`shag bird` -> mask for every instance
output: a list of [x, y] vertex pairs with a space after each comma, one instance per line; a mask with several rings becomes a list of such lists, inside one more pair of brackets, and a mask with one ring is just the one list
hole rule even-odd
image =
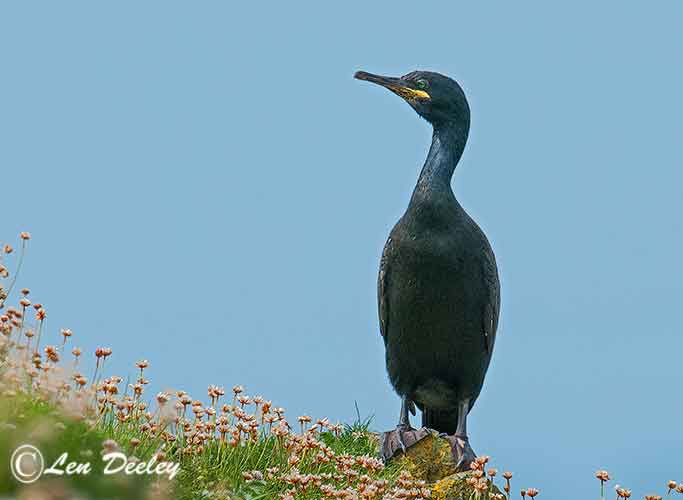
[[[470, 109], [463, 90], [454, 80], [438, 73], [416, 71], [399, 78], [380, 76], [361, 71], [355, 74], [355, 78], [381, 85], [401, 97], [433, 127], [432, 143], [407, 209], [389, 235], [381, 257], [378, 284], [380, 331], [385, 344], [387, 372], [392, 385], [402, 400], [399, 423], [395, 432], [399, 446], [405, 451], [406, 434], [411, 432], [408, 412], [415, 414], [415, 404], [422, 412], [422, 425], [449, 436], [460, 468], [467, 467], [475, 457], [467, 436], [467, 417], [480, 393], [494, 348], [500, 305], [500, 286], [494, 254], [484, 233], [457, 201], [451, 187], [451, 178], [464, 150], [470, 126]], [[384, 448], [383, 453], [387, 460], [398, 448]]]

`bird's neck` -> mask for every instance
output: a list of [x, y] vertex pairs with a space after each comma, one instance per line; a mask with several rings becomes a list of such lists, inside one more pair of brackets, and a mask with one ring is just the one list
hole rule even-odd
[[413, 195], [413, 200], [419, 197], [429, 196], [436, 191], [452, 192], [450, 185], [452, 176], [465, 147], [468, 131], [467, 127], [459, 127], [451, 122], [434, 127], [432, 143]]

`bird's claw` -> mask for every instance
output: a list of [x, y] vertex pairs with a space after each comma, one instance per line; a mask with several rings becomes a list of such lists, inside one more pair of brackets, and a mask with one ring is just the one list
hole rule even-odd
[[403, 433], [406, 432], [413, 430], [410, 426], [398, 426], [396, 430], [398, 444], [400, 445], [401, 451], [405, 454], [407, 450], [403, 437]]

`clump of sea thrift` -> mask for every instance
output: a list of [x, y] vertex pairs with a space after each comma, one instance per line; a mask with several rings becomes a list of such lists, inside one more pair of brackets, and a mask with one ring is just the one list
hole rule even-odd
[[[67, 345], [75, 335], [71, 329], [60, 329], [57, 342], [43, 329], [46, 312], [42, 305], [28, 300], [29, 290], [24, 289], [17, 308], [7, 308], [0, 320], [2, 339], [0, 387], [5, 396], [28, 395], [57, 406], [64, 415], [86, 422], [89, 426], [105, 429], [113, 436], [125, 437], [107, 439], [102, 444], [101, 454], [123, 451], [135, 462], [142, 456], [178, 461], [189, 466], [201, 457], [243, 455], [246, 462], [251, 449], [268, 446], [278, 465], [265, 461], [263, 470], [244, 471], [241, 478], [243, 482], [268, 481], [270, 489], [283, 498], [296, 498], [309, 493], [329, 498], [393, 499], [428, 499], [429, 491], [425, 483], [412, 478], [406, 472], [391, 482], [384, 477], [384, 465], [378, 458], [368, 455], [357, 456], [336, 452], [325, 441], [338, 436], [344, 431], [342, 424], [333, 424], [326, 418], [316, 419], [305, 415], [297, 418], [301, 425], [300, 432], [295, 432], [285, 417], [285, 410], [260, 396], [245, 395], [243, 386], [234, 386], [232, 404], [220, 404], [226, 390], [211, 384], [207, 390], [208, 402], [193, 398], [183, 391], [161, 391], [153, 397], [153, 408], [143, 400], [148, 382], [144, 375], [150, 363], [143, 359], [134, 363], [136, 376], [125, 387], [121, 376], [105, 374], [106, 361], [114, 353], [110, 347], [99, 347], [89, 356], [76, 347]], [[95, 366], [90, 380], [78, 370], [81, 357]], [[48, 339], [48, 344], [41, 348], [39, 342], [30, 346], [34, 331]], [[35, 311], [34, 324], [29, 324], [26, 312], [32, 305]], [[367, 434], [360, 432], [353, 439], [370, 439]]]

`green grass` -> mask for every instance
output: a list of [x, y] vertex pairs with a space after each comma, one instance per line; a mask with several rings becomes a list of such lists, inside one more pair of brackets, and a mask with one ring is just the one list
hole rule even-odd
[[[133, 425], [117, 425], [110, 416], [100, 419], [94, 426], [65, 416], [54, 404], [43, 402], [31, 394], [4, 395], [0, 405], [0, 456], [9, 457], [14, 449], [21, 444], [33, 444], [42, 451], [46, 464], [51, 464], [64, 452], [68, 453], [69, 461], [89, 461], [93, 467], [91, 474], [66, 476], [49, 480], [43, 477], [31, 486], [23, 486], [11, 477], [9, 467], [2, 467], [0, 471], [0, 494], [17, 495], [24, 491], [42, 490], [46, 486], [51, 489], [57, 488], [85, 498], [145, 498], [154, 497], [155, 476], [104, 476], [100, 454], [103, 442], [108, 439], [114, 439], [126, 454], [134, 455], [143, 460], [149, 460], [154, 452], [163, 447], [163, 440], [146, 437]], [[157, 493], [158, 497], [197, 499], [202, 498], [263, 499], [276, 498], [290, 487], [281, 480], [244, 481], [243, 472], [257, 470], [266, 475], [269, 468], [278, 467], [284, 474], [293, 470], [288, 462], [294, 451], [285, 447], [282, 440], [264, 433], [257, 440], [249, 441], [239, 446], [230, 446], [215, 439], [205, 445], [201, 453], [188, 455], [182, 453], [183, 442], [179, 438], [173, 445], [165, 447], [166, 459], [180, 462], [180, 470], [168, 495]], [[337, 456], [371, 456], [377, 453], [376, 443], [367, 421], [348, 426], [336, 436], [332, 431], [315, 434], [315, 439], [329, 448]], [[334, 463], [316, 463], [313, 452], [307, 450], [301, 453], [297, 469], [303, 474], [339, 473]], [[384, 468], [371, 474], [374, 479], [395, 480], [399, 472], [391, 468]], [[319, 491], [312, 489], [306, 493], [301, 493], [295, 498], [319, 498]], [[143, 438], [143, 443], [134, 449], [130, 444], [132, 438]], [[341, 481], [340, 486], [351, 486], [354, 481]], [[356, 467], [361, 473], [366, 472], [362, 467]]]

